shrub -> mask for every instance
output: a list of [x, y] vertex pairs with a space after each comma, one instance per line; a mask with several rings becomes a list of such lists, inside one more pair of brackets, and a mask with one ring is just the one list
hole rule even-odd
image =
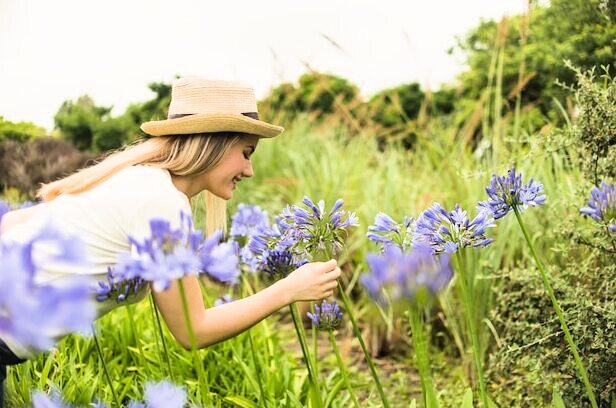
[[28, 143], [21, 143], [10, 140], [0, 143], [0, 189], [3, 190], [10, 187], [17, 189], [28, 198], [32, 199], [40, 184], [55, 180], [67, 175], [84, 166], [90, 160], [94, 159], [94, 154], [81, 152], [68, 142], [50, 137], [37, 139]]

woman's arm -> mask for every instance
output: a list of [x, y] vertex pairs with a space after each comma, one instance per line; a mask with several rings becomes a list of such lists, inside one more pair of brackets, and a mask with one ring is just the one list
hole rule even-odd
[[[306, 264], [270, 286], [251, 296], [216, 307], [205, 309], [197, 276], [186, 277], [182, 279], [188, 303], [191, 323], [195, 335], [197, 348], [202, 348], [230, 338], [251, 327], [274, 312], [291, 303], [303, 300], [318, 300], [332, 295], [334, 289], [337, 285], [336, 280], [341, 273], [334, 260], [326, 262], [315, 262]], [[190, 340], [182, 306], [179, 285], [174, 281], [168, 290], [161, 292], [153, 292], [156, 303], [176, 340], [186, 349], [191, 349]]]

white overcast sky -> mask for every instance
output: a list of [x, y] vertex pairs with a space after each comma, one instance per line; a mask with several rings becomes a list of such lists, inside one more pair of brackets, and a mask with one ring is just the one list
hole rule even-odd
[[[452, 80], [463, 67], [461, 57], [447, 55], [447, 49], [454, 45], [456, 36], [461, 36], [484, 19], [498, 19], [502, 16], [520, 13], [525, 9], [526, 0], [371, 0], [216, 0], [0, 0], [0, 115], [11, 121], [32, 121], [50, 130], [53, 126], [53, 116], [63, 101], [88, 93], [98, 105], [113, 106], [113, 115], [121, 114], [129, 103], [143, 101], [153, 97], [146, 84], [153, 81], [170, 81], [177, 75], [199, 75], [211, 78], [243, 80], [253, 84], [258, 97], [263, 97], [274, 86], [284, 81], [294, 81], [306, 71], [305, 62], [314, 69], [343, 76], [359, 86], [363, 95], [368, 96], [387, 87], [413, 81], [432, 88]], [[343, 50], [334, 47], [324, 36], [333, 39]]]

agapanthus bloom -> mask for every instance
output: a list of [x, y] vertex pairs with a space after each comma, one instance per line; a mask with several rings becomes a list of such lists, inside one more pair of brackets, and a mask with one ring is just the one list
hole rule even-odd
[[111, 298], [114, 298], [117, 303], [123, 302], [128, 300], [129, 296], [136, 294], [148, 283], [139, 276], [137, 276], [131, 279], [124, 279], [121, 273], [120, 277], [118, 277], [115, 272], [115, 268], [109, 267], [107, 275], [107, 281], [99, 281], [97, 286], [93, 289], [96, 294], [96, 299], [101, 302]]
[[262, 255], [262, 271], [275, 279], [280, 279], [285, 277], [308, 261], [304, 258], [299, 257], [288, 250], [280, 250], [274, 249], [265, 251]]
[[471, 220], [468, 217], [466, 212], [457, 203], [453, 211], [447, 212], [439, 203], [435, 203], [421, 214], [417, 221], [414, 239], [414, 242], [421, 242], [429, 244], [433, 249], [435, 253], [445, 253], [450, 254], [456, 252], [458, 249], [470, 246], [475, 247], [482, 247], [487, 245], [493, 241], [485, 235], [487, 228], [494, 227], [493, 218], [490, 212], [478, 210], [478, 214]]
[[[37, 270], [47, 264], [60, 265], [73, 268], [86, 267], [85, 258], [85, 247], [78, 239], [60, 234], [55, 228], [48, 226], [39, 232], [31, 241], [24, 243], [0, 243], [0, 312], [0, 335], [5, 334], [19, 343], [37, 350], [45, 350], [52, 346], [59, 336], [71, 332], [86, 330], [95, 317], [95, 308], [91, 297], [90, 282], [78, 278], [68, 279], [50, 284], [38, 284], [35, 280]], [[38, 244], [54, 249], [49, 252], [55, 254], [44, 258], [32, 255]]]
[[38, 391], [32, 394], [32, 408], [71, 408], [71, 406], [65, 403], [60, 396], [59, 392], [54, 391], [51, 396], [48, 395], [42, 391]]
[[415, 219], [411, 217], [404, 217], [403, 221], [400, 225], [388, 215], [380, 211], [375, 218], [374, 224], [368, 227], [367, 238], [374, 242], [383, 246], [395, 245], [404, 250], [410, 249], [416, 224]]
[[[448, 255], [435, 255], [430, 247], [424, 244], [416, 244], [410, 252], [406, 252], [395, 246], [385, 247], [382, 254], [368, 254], [367, 261], [370, 271], [362, 275], [361, 282], [371, 297], [375, 300], [384, 303], [388, 297], [393, 300], [404, 299], [413, 301], [419, 293], [435, 294], [445, 286], [453, 278]], [[384, 293], [388, 294], [387, 298]]]
[[239, 275], [238, 262], [235, 246], [229, 242], [221, 243], [222, 233], [220, 231], [205, 239], [201, 231], [192, 229], [192, 221], [189, 216], [181, 214], [182, 223], [178, 229], [173, 229], [168, 221], [160, 219], [154, 219], [150, 222], [151, 236], [141, 242], [131, 238], [136, 254], [122, 253], [118, 258], [118, 262], [113, 271], [114, 278], [118, 281], [126, 281], [138, 278], [153, 283], [153, 290], [158, 291], [166, 290], [174, 279], [203, 272], [222, 282], [229, 283], [234, 283]]
[[226, 294], [222, 296], [222, 297], [215, 300], [214, 305], [215, 307], [218, 306], [228, 303], [232, 301], [232, 298], [230, 294]]
[[146, 383], [144, 394], [145, 398], [145, 404], [133, 401], [129, 404], [129, 408], [183, 408], [187, 401], [187, 397], [185, 389], [177, 386], [167, 381], [160, 381], [162, 382], [154, 383], [150, 382]]
[[607, 223], [610, 232], [616, 232], [616, 183], [610, 184], [602, 180], [600, 188], [594, 186], [591, 191], [591, 197], [588, 203], [588, 206], [580, 209], [581, 214], [589, 215], [594, 221]]
[[331, 330], [338, 328], [342, 322], [342, 317], [343, 315], [338, 304], [334, 301], [330, 304], [324, 299], [319, 307], [318, 303], [314, 305], [314, 309], [315, 313], [308, 312], [307, 316], [311, 319], [313, 327], [319, 330]]
[[526, 184], [522, 184], [522, 174], [516, 174], [514, 166], [508, 171], [508, 175], [499, 177], [495, 175], [492, 176], [490, 186], [485, 188], [489, 198], [483, 206], [490, 209], [493, 212], [495, 220], [504, 217], [507, 213], [515, 208], [520, 211], [529, 206], [536, 206], [544, 204], [546, 198], [543, 192], [543, 185], [539, 182], [535, 181], [531, 178]]
[[344, 239], [347, 234], [347, 229], [358, 225], [358, 217], [353, 213], [340, 210], [343, 204], [343, 199], [338, 199], [329, 212], [325, 212], [325, 204], [323, 199], [316, 204], [308, 197], [304, 197], [303, 202], [306, 208], [295, 205], [286, 207], [280, 216], [281, 233], [285, 238], [297, 241], [295, 245], [311, 254], [324, 254], [335, 255], [342, 249]]
[[11, 210], [11, 208], [10, 204], [2, 200], [0, 200], [0, 223], [4, 214], [5, 214]]
[[245, 237], [247, 238], [254, 234], [260, 227], [269, 227], [269, 222], [267, 212], [258, 207], [260, 206], [244, 204], [243, 203], [238, 205], [238, 211], [232, 216], [230, 231], [230, 236], [235, 239], [241, 237]]

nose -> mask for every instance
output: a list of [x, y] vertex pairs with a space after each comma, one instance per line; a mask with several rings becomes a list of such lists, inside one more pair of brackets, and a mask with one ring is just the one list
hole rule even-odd
[[248, 162], [242, 173], [243, 177], [252, 177], [254, 173], [253, 169], [252, 164], [251, 162]]

